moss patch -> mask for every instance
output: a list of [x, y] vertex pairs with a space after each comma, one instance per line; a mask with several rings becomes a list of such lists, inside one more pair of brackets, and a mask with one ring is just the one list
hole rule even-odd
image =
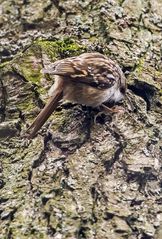
[[86, 51], [86, 47], [82, 45], [81, 45], [75, 41], [71, 39], [67, 38], [63, 40], [53, 41], [48, 41], [38, 40], [34, 43], [41, 47], [42, 50], [49, 56], [52, 61], [56, 60], [58, 58], [70, 57], [73, 56], [78, 55]]
[[12, 61], [12, 65], [14, 69], [15, 70], [21, 74], [25, 79], [25, 80], [35, 84], [38, 86], [38, 91], [41, 95], [45, 93], [44, 86], [43, 84], [42, 86], [42, 80], [44, 76], [41, 72], [41, 70], [44, 66], [41, 64], [46, 60], [42, 58], [44, 53], [49, 61], [49, 62], [53, 62], [58, 59], [78, 55], [86, 51], [86, 47], [82, 45], [71, 39], [67, 39], [63, 40], [51, 41], [42, 40], [38, 40], [33, 43], [25, 52], [20, 54]]

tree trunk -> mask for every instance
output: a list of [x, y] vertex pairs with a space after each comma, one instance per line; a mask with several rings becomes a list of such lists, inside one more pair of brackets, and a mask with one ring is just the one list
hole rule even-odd
[[[101, 1], [97, 0], [73, 1], [63, 0], [39, 1], [13, 1], [9, 0], [0, 2], [2, 10], [0, 18], [1, 34], [2, 43], [0, 47], [1, 62], [0, 69], [0, 197], [0, 238], [5, 239], [38, 239], [42, 238], [67, 239], [141, 239], [162, 238], [162, 223], [161, 166], [160, 162], [162, 157], [162, 93], [161, 89], [162, 81], [162, 64], [161, 59], [162, 45], [162, 4], [160, 0], [137, 1], [129, 0], [121, 1], [117, 0]], [[98, 51], [117, 61], [122, 68], [127, 78], [127, 96], [121, 105], [125, 108], [125, 114], [107, 115], [99, 116], [94, 120], [99, 110], [79, 105], [67, 103], [61, 104], [32, 141], [26, 141], [25, 132], [48, 98], [47, 92], [54, 80], [50, 75], [43, 76], [41, 69], [57, 59], [72, 56], [87, 52]]]

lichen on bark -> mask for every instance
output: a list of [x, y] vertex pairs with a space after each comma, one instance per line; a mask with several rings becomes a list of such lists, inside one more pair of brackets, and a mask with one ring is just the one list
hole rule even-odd
[[[0, 47], [1, 62], [0, 69], [0, 214], [0, 238], [34, 238], [74, 239], [78, 238], [95, 239], [114, 239], [119, 238], [138, 239], [151, 238], [160, 239], [162, 235], [161, 189], [161, 165], [160, 167], [162, 143], [161, 139], [162, 99], [161, 29], [161, 0], [151, 1], [134, 0], [116, 1], [94, 1], [90, 0], [82, 1], [33, 1], [1, 1], [2, 12], [0, 19], [2, 38], [2, 43]], [[119, 63], [127, 78], [129, 100], [125, 99], [122, 104], [125, 108], [125, 113], [121, 115], [101, 115], [94, 124], [94, 118], [98, 111], [84, 106], [67, 103], [60, 105], [37, 136], [30, 142], [25, 142], [24, 131], [41, 109], [48, 98], [48, 90], [55, 79], [50, 76], [45, 76], [41, 73], [41, 69], [55, 60], [87, 52], [96, 51], [103, 53]]]

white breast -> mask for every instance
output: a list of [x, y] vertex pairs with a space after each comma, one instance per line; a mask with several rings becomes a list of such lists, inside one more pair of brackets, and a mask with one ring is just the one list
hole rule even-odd
[[119, 88], [115, 90], [114, 91], [114, 92], [111, 98], [111, 101], [118, 102], [123, 99], [124, 96], [123, 95], [119, 89]]

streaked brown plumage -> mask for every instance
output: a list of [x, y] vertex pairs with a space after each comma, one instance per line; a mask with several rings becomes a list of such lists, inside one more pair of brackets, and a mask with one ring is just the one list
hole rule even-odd
[[56, 61], [56, 62], [49, 65], [51, 66], [42, 72], [55, 75], [55, 81], [54, 85], [50, 88], [50, 97], [49, 101], [44, 108], [39, 114], [36, 118], [32, 124], [27, 130], [29, 133], [28, 138], [33, 138], [58, 105], [58, 104], [61, 99], [82, 104], [89, 106], [96, 107], [102, 105], [106, 102], [117, 102], [121, 100], [124, 96], [126, 89], [126, 81], [124, 75], [121, 70], [119, 66], [114, 62], [103, 55], [99, 53], [85, 53], [78, 56]]

